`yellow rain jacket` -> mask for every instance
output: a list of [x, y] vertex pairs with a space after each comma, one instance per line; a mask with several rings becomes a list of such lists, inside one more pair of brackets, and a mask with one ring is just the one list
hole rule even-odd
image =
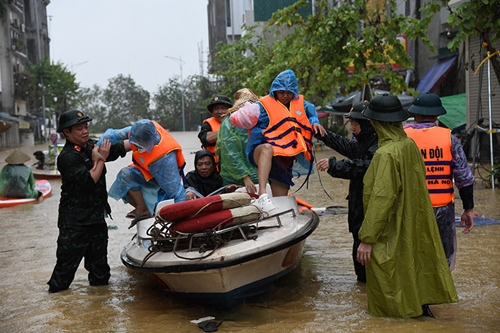
[[420, 151], [415, 144], [404, 132], [401, 123], [394, 124], [372, 121], [379, 139], [379, 147], [364, 177], [364, 191], [363, 198], [365, 217], [358, 236], [362, 242], [372, 244], [371, 261], [366, 265], [367, 282], [368, 310], [372, 315], [404, 318], [420, 316], [422, 312], [422, 305], [457, 302], [458, 298], [442, 245], [438, 228], [427, 189], [424, 163]]

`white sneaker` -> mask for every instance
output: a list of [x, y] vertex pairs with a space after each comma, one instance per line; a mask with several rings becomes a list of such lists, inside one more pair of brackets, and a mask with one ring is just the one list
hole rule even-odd
[[269, 198], [268, 194], [267, 193], [263, 193], [265, 194], [260, 195], [256, 203], [257, 207], [258, 207], [264, 212], [269, 213], [276, 209], [275, 205], [272, 202]]

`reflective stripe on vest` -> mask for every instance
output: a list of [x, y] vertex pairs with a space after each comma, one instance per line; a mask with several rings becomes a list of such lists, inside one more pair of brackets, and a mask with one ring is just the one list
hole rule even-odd
[[186, 162], [182, 153], [182, 149], [178, 142], [171, 136], [169, 132], [159, 125], [156, 121], [152, 121], [156, 128], [157, 133], [160, 135], [160, 139], [159, 143], [155, 145], [150, 153], [146, 152], [140, 153], [134, 144], [130, 143], [134, 155], [132, 155], [134, 163], [129, 165], [130, 166], [137, 167], [141, 172], [147, 181], [151, 180], [153, 177], [149, 170], [149, 165], [170, 152], [175, 150], [178, 169], [180, 174]]
[[269, 116], [269, 126], [262, 132], [267, 142], [272, 145], [274, 156], [286, 156], [293, 157], [303, 152], [308, 161], [312, 161], [312, 142], [313, 130], [306, 113], [304, 109], [304, 97], [300, 94], [298, 100], [292, 100], [290, 103], [290, 111], [281, 103], [269, 95], [267, 95], [259, 100]]
[[[210, 118], [206, 119], [201, 123], [208, 123], [210, 126], [213, 132], [218, 132], [221, 124], [216, 118], [212, 117]], [[215, 156], [215, 148], [216, 142], [214, 142], [213, 145], [207, 146], [201, 146], [205, 149], [209, 151]]]
[[444, 206], [454, 201], [454, 195], [452, 173], [451, 162], [452, 164], [451, 139], [451, 130], [436, 126], [427, 128], [415, 129], [410, 127], [405, 129], [408, 136], [413, 139], [421, 151], [424, 161], [426, 169], [426, 181], [433, 207], [439, 207]]

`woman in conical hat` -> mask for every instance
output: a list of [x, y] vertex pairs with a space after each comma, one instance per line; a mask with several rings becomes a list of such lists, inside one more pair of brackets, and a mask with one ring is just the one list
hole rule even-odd
[[43, 201], [43, 197], [40, 192], [35, 189], [35, 180], [30, 167], [23, 164], [31, 159], [29, 156], [23, 152], [15, 149], [5, 160], [6, 164], [0, 172], [0, 197], [11, 198], [39, 198]]
[[10, 154], [9, 155], [5, 160], [6, 163], [12, 165], [20, 165], [30, 160], [30, 157], [26, 154], [23, 152], [16, 149]]

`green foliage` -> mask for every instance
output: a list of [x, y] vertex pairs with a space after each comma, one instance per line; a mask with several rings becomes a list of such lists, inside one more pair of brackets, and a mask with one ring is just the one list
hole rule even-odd
[[96, 85], [91, 88], [82, 88], [79, 92], [76, 107], [92, 118], [93, 133], [101, 133], [110, 128], [119, 129], [130, 125], [140, 119], [154, 119], [167, 129], [173, 131], [182, 131], [182, 93], [184, 92], [185, 127], [187, 131], [196, 130], [202, 121], [202, 114], [206, 116], [206, 102], [213, 94], [207, 78], [195, 75], [189, 77], [181, 83], [178, 77], [172, 78], [166, 83], [158, 88], [157, 92], [152, 95], [141, 87], [136, 85], [135, 81], [129, 76], [119, 75], [109, 80], [108, 87], [103, 89]]
[[165, 84], [159, 87], [158, 92], [153, 95], [152, 99], [154, 106], [151, 111], [152, 117], [160, 123], [164, 127], [172, 131], [182, 131], [182, 99], [184, 96], [184, 123], [186, 131], [196, 131], [202, 121], [208, 113], [206, 107], [211, 96], [216, 93], [206, 77], [195, 75], [189, 77], [181, 84], [178, 77], [172, 78]]
[[[175, 131], [182, 130], [182, 121], [181, 117], [182, 111], [182, 100], [183, 88], [177, 78], [170, 78], [167, 83], [159, 87], [158, 92], [153, 95], [152, 99], [155, 107], [152, 111], [153, 118], [163, 126], [164, 128]], [[184, 110], [186, 110], [186, 102], [184, 99]]]
[[500, 160], [497, 160], [496, 164], [494, 164], [491, 170], [491, 174], [490, 172], [487, 177], [486, 187], [491, 188], [492, 186], [491, 181], [493, 176], [494, 178], [495, 189], [496, 187], [497, 189], [500, 185]]
[[256, 87], [257, 81], [252, 79], [259, 76], [260, 66], [256, 59], [263, 61], [271, 59], [270, 51], [264, 43], [263, 39], [259, 36], [254, 35], [254, 27], [249, 27], [246, 34], [239, 40], [231, 44], [218, 43], [217, 47], [218, 51], [212, 63], [213, 72], [218, 76], [218, 83], [222, 88], [216, 92], [228, 96], [233, 96], [233, 94], [243, 86], [249, 87], [257, 93]]
[[[440, 0], [433, 0], [422, 7], [421, 12], [425, 14], [427, 18], [433, 16], [441, 10], [441, 6], [446, 7], [450, 14], [447, 21], [451, 28], [455, 28], [459, 31], [447, 45], [448, 49], [453, 50], [457, 50], [469, 36], [479, 36], [486, 52], [475, 58], [483, 59], [488, 52], [492, 55], [499, 51], [493, 45], [500, 40], [500, 1], [496, 0], [471, 0], [464, 2], [456, 7], [450, 7], [448, 1]], [[500, 84], [500, 56], [490, 58], [492, 66], [498, 81]], [[475, 70], [474, 63], [470, 63], [471, 68]]]
[[[308, 1], [298, 0], [295, 4], [274, 13], [272, 17], [265, 25], [263, 38], [255, 37], [255, 27], [250, 28], [241, 39], [230, 44], [221, 45], [215, 56], [215, 73], [221, 77], [223, 83], [222, 92], [229, 95], [244, 86], [261, 95], [267, 94], [271, 82], [278, 73], [288, 68], [294, 70], [298, 78], [300, 91], [313, 103], [321, 105], [334, 98], [337, 90], [342, 87], [346, 91], [358, 90], [376, 77], [382, 77], [391, 84], [391, 92], [412, 91], [407, 89], [403, 75], [394, 71], [391, 64], [399, 64], [403, 69], [412, 68], [413, 64], [397, 37], [400, 33], [412, 38], [426, 36], [426, 25], [422, 22], [396, 14], [396, 2], [392, 0], [385, 1], [381, 9], [370, 7], [365, 0], [356, 0], [339, 2], [337, 7], [330, 8], [325, 0], [315, 3], [315, 13], [305, 19], [297, 13], [298, 9], [307, 5]], [[386, 9], [388, 5], [391, 9], [391, 15], [387, 16]]]
[[107, 110], [106, 106], [102, 103], [103, 95], [103, 90], [99, 86], [95, 85], [91, 88], [81, 88], [79, 92], [78, 101], [76, 108], [82, 111], [86, 115], [93, 119], [91, 124], [93, 133], [103, 133], [108, 127], [107, 114]]
[[102, 102], [106, 109], [106, 118], [105, 123], [109, 126], [113, 125], [114, 128], [122, 128], [128, 126], [141, 119], [150, 118], [149, 107], [150, 93], [140, 86], [136, 85], [135, 81], [129, 76], [126, 77], [121, 74], [109, 80], [108, 86], [102, 91]]
[[79, 91], [77, 108], [93, 119], [92, 124], [92, 133], [101, 133], [110, 128], [120, 129], [131, 125], [138, 120], [147, 118], [153, 119], [149, 106], [150, 100], [150, 94], [140, 86], [136, 85], [135, 81], [129, 76], [120, 75], [110, 79], [106, 88], [102, 88], [96, 85], [91, 88], [83, 88]]
[[196, 75], [194, 76], [190, 76], [185, 84], [186, 119], [186, 130], [197, 131], [203, 120], [211, 116], [206, 107], [214, 95], [219, 93], [217, 84], [213, 84], [205, 77]]
[[42, 96], [44, 96], [46, 111], [47, 117], [52, 113], [59, 114], [63, 111], [68, 109], [75, 103], [78, 93], [79, 86], [75, 79], [75, 75], [68, 70], [62, 63], [53, 63], [47, 57], [35, 65], [28, 64], [26, 71], [15, 75], [15, 95], [28, 101], [30, 110], [40, 117], [42, 114]]

